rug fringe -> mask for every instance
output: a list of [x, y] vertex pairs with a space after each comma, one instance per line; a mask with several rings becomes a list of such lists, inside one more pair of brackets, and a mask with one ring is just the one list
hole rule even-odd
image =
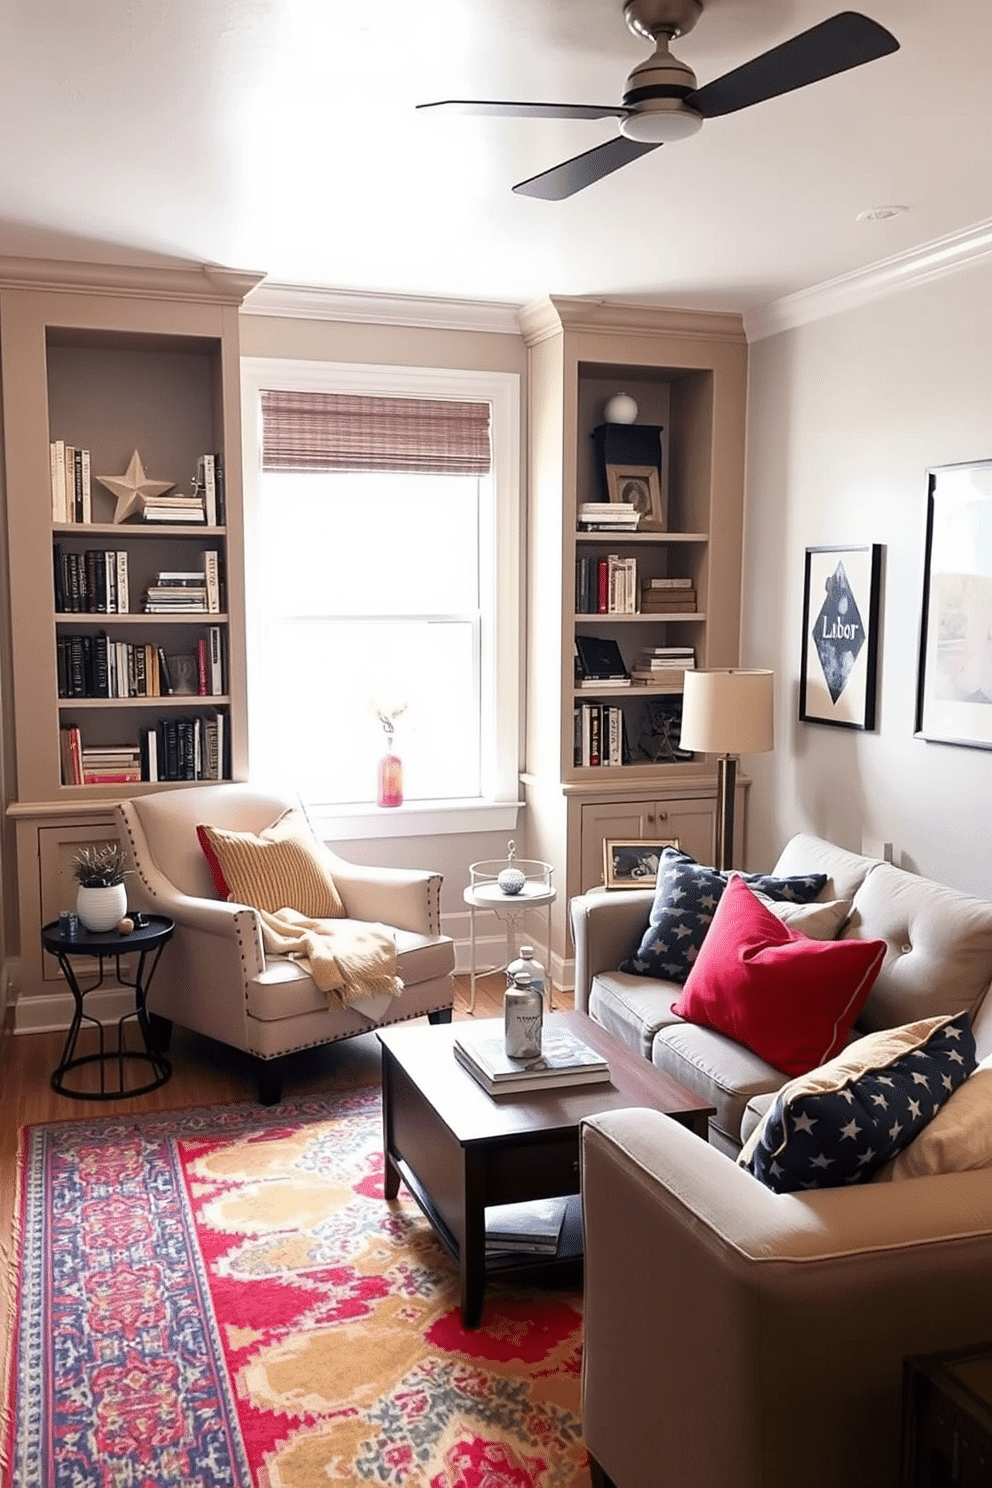
[[2, 1351], [0, 1387], [0, 1473], [6, 1475], [10, 1465], [13, 1439], [13, 1404], [15, 1393], [15, 1381], [13, 1376], [20, 1294], [20, 1261], [23, 1238], [23, 1215], [22, 1206], [27, 1160], [29, 1127], [19, 1128], [10, 1243], [0, 1238], [0, 1314], [6, 1321], [6, 1334]]

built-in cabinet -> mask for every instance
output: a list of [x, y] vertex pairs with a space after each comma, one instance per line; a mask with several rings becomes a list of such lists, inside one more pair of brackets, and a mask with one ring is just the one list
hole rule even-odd
[[[136, 270], [0, 261], [5, 477], [9, 551], [17, 556], [9, 575], [15, 719], [16, 792], [8, 813], [15, 823], [21, 959], [18, 1026], [46, 1026], [55, 973], [41, 955], [40, 925], [74, 904], [70, 859], [81, 844], [112, 838], [114, 801], [149, 790], [181, 788], [192, 778], [244, 778], [247, 768], [238, 306], [259, 277], [220, 269]], [[224, 502], [209, 523], [116, 521], [117, 499], [96, 477], [124, 475], [136, 450], [148, 479], [172, 483], [178, 494], [191, 496], [200, 456], [220, 456]], [[107, 764], [81, 783], [70, 767], [69, 738], [90, 754], [146, 745], [149, 731], [160, 736], [158, 763], [140, 779], [95, 781], [92, 776], [128, 773]], [[52, 447], [58, 443], [88, 452], [90, 492], [84, 519], [67, 521], [53, 496]], [[219, 581], [207, 612], [146, 613], [144, 596], [160, 577], [207, 573]], [[106, 695], [106, 684], [67, 687], [69, 655], [79, 656], [84, 653], [134, 667], [125, 695]], [[210, 661], [212, 644], [215, 666], [202, 693], [200, 676], [170, 695], [158, 675], [159, 656], [185, 672], [190, 658]], [[67, 592], [68, 575], [92, 589], [83, 602]], [[187, 762], [176, 775], [173, 746]]]
[[[558, 893], [553, 926], [553, 951], [565, 976], [570, 955], [566, 925], [568, 898], [602, 882], [604, 839], [675, 837], [696, 857], [711, 857], [716, 806], [715, 761], [701, 756], [670, 762], [655, 757], [649, 706], [673, 686], [593, 690], [577, 687], [574, 662], [576, 634], [615, 638], [628, 667], [646, 646], [692, 647], [697, 667], [737, 665], [739, 652], [746, 372], [746, 343], [740, 317], [553, 296], [523, 309], [521, 321], [529, 352], [527, 707], [525, 786], [528, 854], [554, 863]], [[579, 532], [578, 509], [601, 494], [593, 434], [610, 399], [621, 391], [636, 400], [639, 422], [661, 427], [662, 532]], [[658, 614], [582, 614], [576, 590], [579, 557], [611, 555], [635, 558], [638, 579], [689, 577], [696, 600], [692, 611]], [[620, 764], [584, 765], [576, 751], [575, 710], [585, 700], [621, 709], [627, 746]]]

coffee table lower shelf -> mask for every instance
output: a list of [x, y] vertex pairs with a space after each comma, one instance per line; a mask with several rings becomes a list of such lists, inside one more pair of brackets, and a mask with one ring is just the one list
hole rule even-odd
[[[486, 1256], [485, 1267], [487, 1275], [540, 1271], [545, 1272], [567, 1266], [574, 1271], [576, 1279], [580, 1278], [584, 1246], [580, 1194], [567, 1195], [565, 1215], [555, 1254], [536, 1251], [523, 1251], [512, 1254]], [[460, 1251], [457, 1239], [407, 1163], [402, 1159], [396, 1159], [395, 1164], [405, 1184], [435, 1231], [444, 1248], [456, 1262], [460, 1262]]]

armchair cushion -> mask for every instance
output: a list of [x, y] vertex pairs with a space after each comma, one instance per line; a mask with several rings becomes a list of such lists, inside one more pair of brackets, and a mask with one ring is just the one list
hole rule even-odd
[[344, 917], [345, 911], [326, 858], [326, 851], [315, 837], [303, 813], [292, 807], [259, 833], [234, 831], [208, 825], [197, 825], [197, 834], [220, 897], [274, 914], [287, 907], [313, 919]]
[[733, 878], [720, 899], [711, 924], [673, 1013], [727, 1035], [787, 1074], [800, 1076], [841, 1052], [887, 952], [884, 941], [818, 941], [788, 926], [762, 905], [741, 878]]
[[862, 1037], [832, 1061], [785, 1085], [739, 1154], [738, 1162], [776, 1192], [789, 1193], [808, 1188], [833, 1187], [863, 1182], [914, 1138], [976, 1067], [975, 1042], [967, 1012], [924, 1020]]
[[[657, 886], [647, 928], [635, 953], [620, 963], [619, 969], [625, 973], [685, 983], [708, 930], [717, 906], [729, 880], [727, 875], [699, 864], [686, 853], [670, 847], [663, 849], [657, 877]], [[757, 874], [742, 876], [746, 882], [773, 899], [804, 903], [814, 900], [827, 881], [824, 872], [783, 878]]]

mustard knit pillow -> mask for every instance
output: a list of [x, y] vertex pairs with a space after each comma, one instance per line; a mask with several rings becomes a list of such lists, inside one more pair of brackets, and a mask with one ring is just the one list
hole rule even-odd
[[322, 849], [302, 811], [291, 807], [275, 823], [258, 833], [231, 831], [204, 825], [198, 827], [196, 832], [216, 878], [219, 869], [228, 900], [249, 905], [272, 914], [289, 907], [311, 918], [339, 918], [346, 913]]

